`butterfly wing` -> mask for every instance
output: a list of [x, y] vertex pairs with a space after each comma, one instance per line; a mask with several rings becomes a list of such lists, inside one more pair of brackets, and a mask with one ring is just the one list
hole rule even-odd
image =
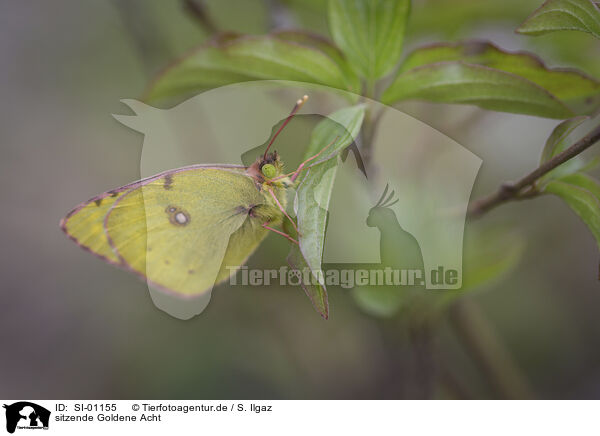
[[60, 227], [74, 242], [84, 249], [112, 264], [121, 265], [121, 261], [111, 247], [104, 231], [104, 218], [112, 206], [121, 196], [147, 182], [165, 177], [174, 172], [209, 168], [223, 169], [243, 173], [246, 167], [239, 165], [229, 165], [225, 164], [213, 165], [200, 164], [167, 171], [126, 185], [91, 198], [87, 201], [80, 204], [67, 214], [60, 222]]
[[104, 232], [104, 218], [114, 203], [123, 195], [131, 189], [129, 185], [118, 189], [101, 194], [81, 204], [74, 209], [65, 217], [61, 220], [60, 225], [61, 229], [76, 243], [84, 249], [100, 257], [109, 263], [119, 265], [121, 260], [113, 251]]
[[239, 257], [242, 262], [251, 254], [266, 235], [266, 231], [247, 212], [254, 206], [263, 203], [264, 197], [257, 189], [252, 179], [238, 172], [221, 169], [197, 169], [168, 174], [164, 177], [149, 181], [130, 191], [113, 204], [105, 219], [104, 230], [113, 249], [126, 267], [159, 287], [187, 296], [196, 295], [211, 289], [213, 285], [229, 276], [233, 272], [222, 267], [231, 236], [236, 233], [235, 239], [236, 251], [243, 251]]
[[[196, 295], [211, 289], [214, 284], [228, 278], [257, 247], [266, 235], [259, 219], [252, 217], [248, 212], [251, 208], [264, 202], [264, 197], [255, 186], [254, 181], [243, 172], [243, 167], [194, 166], [166, 172], [102, 195], [98, 206], [93, 198], [67, 216], [63, 228], [74, 240], [96, 254], [145, 278], [156, 286], [186, 296]], [[98, 234], [98, 225], [103, 231]], [[104, 212], [99, 223], [98, 218]]]

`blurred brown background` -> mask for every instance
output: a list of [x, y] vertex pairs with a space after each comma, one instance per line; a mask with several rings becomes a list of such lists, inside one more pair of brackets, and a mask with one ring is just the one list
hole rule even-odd
[[[379, 320], [364, 313], [344, 289], [330, 291], [331, 319], [323, 322], [302, 294], [289, 289], [218, 288], [205, 314], [184, 323], [154, 308], [143, 282], [81, 251], [59, 229], [58, 220], [79, 201], [138, 178], [142, 137], [116, 122], [109, 114], [123, 112], [119, 99], [139, 97], [148, 81], [162, 66], [209, 37], [212, 28], [262, 34], [276, 27], [299, 27], [327, 33], [323, 1], [213, 0], [205, 2], [212, 22], [208, 27], [189, 14], [179, 1], [139, 0], [84, 2], [73, 0], [10, 0], [0, 3], [0, 142], [1, 242], [0, 341], [0, 397], [28, 399], [55, 398], [283, 398], [501, 398], [506, 396], [451, 319], [461, 313], [444, 318], [428, 339], [434, 351], [425, 356], [400, 319]], [[482, 219], [516, 228], [526, 248], [519, 263], [508, 274], [466, 296], [491, 331], [490, 344], [499, 346], [497, 366], [507, 365], [509, 379], [518, 371], [521, 385], [540, 398], [600, 398], [600, 295], [597, 277], [599, 255], [594, 240], [577, 217], [554, 197], [532, 201], [506, 205]], [[576, 67], [600, 77], [600, 46], [586, 35], [570, 33], [533, 38], [513, 34], [513, 29], [540, 4], [540, 0], [440, 0], [414, 1], [407, 50], [419, 43], [475, 37], [489, 39], [506, 49], [526, 49], [538, 53], [551, 65]], [[401, 108], [442, 131], [481, 157], [484, 162], [474, 189], [474, 198], [490, 191], [502, 181], [518, 177], [536, 165], [542, 145], [557, 122], [533, 117], [488, 112], [473, 108], [410, 103]], [[256, 254], [259, 259], [283, 250], [270, 238]]]

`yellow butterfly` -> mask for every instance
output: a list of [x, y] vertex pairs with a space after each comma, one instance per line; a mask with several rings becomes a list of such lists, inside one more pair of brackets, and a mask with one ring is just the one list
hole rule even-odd
[[[277, 227], [287, 218], [297, 232], [296, 224], [286, 212], [286, 190], [294, 185], [297, 177], [307, 164], [326, 150], [331, 144], [304, 162], [292, 173], [284, 174], [283, 165], [277, 153], [268, 151], [277, 136], [309, 97], [304, 96], [296, 105], [269, 143], [265, 152], [249, 167], [238, 165], [194, 165], [167, 171], [101, 194], [79, 205], [61, 220], [60, 227], [78, 245], [112, 264], [136, 274], [155, 287], [182, 297], [194, 297], [210, 291], [214, 285], [226, 280], [253, 253], [270, 230], [298, 245], [297, 240]], [[323, 315], [327, 319], [327, 308]]]

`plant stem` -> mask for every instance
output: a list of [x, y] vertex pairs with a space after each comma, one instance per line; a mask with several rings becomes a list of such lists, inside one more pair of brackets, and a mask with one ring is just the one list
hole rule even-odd
[[578, 155], [598, 141], [600, 140], [600, 124], [595, 129], [563, 151], [541, 165], [537, 168], [514, 183], [511, 182], [503, 183], [497, 191], [487, 196], [474, 201], [469, 209], [468, 214], [469, 217], [477, 217], [490, 210], [500, 205], [509, 201], [518, 200], [532, 197], [538, 194], [534, 184], [543, 176], [565, 162]]
[[208, 13], [204, 1], [198, 0], [183, 0], [183, 5], [185, 9], [201, 26], [206, 31], [210, 34], [215, 34], [219, 32], [218, 26], [217, 26]]
[[454, 305], [450, 313], [450, 319], [458, 335], [469, 353], [480, 368], [491, 386], [496, 390], [501, 397], [508, 399], [529, 399], [534, 398], [533, 392], [521, 370], [513, 360], [509, 352], [505, 349], [492, 328], [476, 304], [468, 299], [464, 299]]
[[361, 157], [367, 170], [367, 174], [371, 174], [369, 171], [371, 167], [373, 155], [374, 141], [379, 122], [383, 113], [383, 110], [379, 110], [374, 113], [374, 109], [368, 106], [360, 133], [361, 139]]

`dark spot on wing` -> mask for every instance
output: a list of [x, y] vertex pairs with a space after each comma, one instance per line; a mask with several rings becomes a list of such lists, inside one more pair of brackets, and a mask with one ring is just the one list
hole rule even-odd
[[167, 174], [164, 178], [164, 183], [163, 187], [165, 190], [169, 190], [172, 189], [173, 183], [173, 178], [172, 174]]
[[195, 270], [191, 269], [189, 271], [188, 269], [188, 274], [194, 274], [195, 272]]
[[118, 191], [114, 190], [113, 191], [109, 191], [108, 194], [112, 197], [116, 197], [119, 193]]
[[191, 218], [188, 212], [181, 208], [177, 206], [173, 205], [166, 206], [165, 212], [167, 213], [169, 220], [173, 225], [180, 226], [185, 226], [190, 223]]
[[165, 265], [169, 265], [170, 263], [170, 261], [166, 259], [165, 258], [164, 263]]
[[94, 201], [94, 202], [98, 208], [101, 205], [103, 198], [99, 198], [95, 200]]

